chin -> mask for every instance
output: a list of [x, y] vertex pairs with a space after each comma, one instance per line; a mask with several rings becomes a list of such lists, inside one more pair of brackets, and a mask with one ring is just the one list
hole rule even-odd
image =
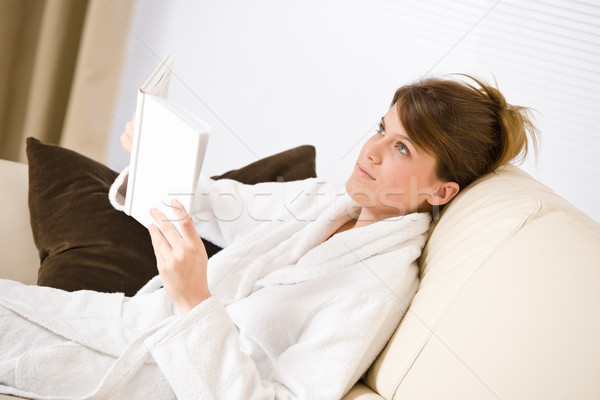
[[[347, 193], [350, 197], [356, 201], [358, 201], [356, 198], [360, 192], [359, 188], [357, 188], [356, 181], [355, 183], [352, 176], [347, 179], [345, 186], [345, 189]], [[358, 197], [362, 197], [360, 196], [358, 196]]]
[[346, 181], [345, 185], [345, 189], [348, 194], [350, 193], [351, 179], [351, 177], [349, 177]]

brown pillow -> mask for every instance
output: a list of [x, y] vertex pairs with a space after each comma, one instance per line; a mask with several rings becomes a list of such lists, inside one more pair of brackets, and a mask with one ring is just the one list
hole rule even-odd
[[[29, 205], [34, 241], [39, 251], [41, 264], [38, 274], [38, 284], [70, 291], [85, 289], [107, 292], [122, 292], [129, 296], [133, 295], [153, 276], [157, 274], [156, 263], [149, 235], [146, 229], [134, 219], [113, 208], [108, 201], [108, 190], [118, 173], [107, 167], [76, 152], [55, 145], [45, 144], [34, 138], [27, 138], [27, 153], [29, 164]], [[315, 149], [311, 146], [301, 146], [258, 161], [238, 170], [228, 172], [214, 178], [218, 179], [227, 178], [250, 184], [274, 180], [288, 181], [315, 177]], [[221, 249], [205, 241], [209, 257]]]
[[248, 184], [254, 184], [264, 182], [289, 181], [300, 180], [316, 177], [316, 173], [315, 158], [316, 154], [314, 146], [304, 145], [259, 160], [242, 168], [230, 171], [218, 176], [213, 176], [212, 179], [231, 179]]

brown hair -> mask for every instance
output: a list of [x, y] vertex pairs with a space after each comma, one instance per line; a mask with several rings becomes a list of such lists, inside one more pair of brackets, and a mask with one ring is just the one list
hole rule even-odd
[[528, 152], [528, 131], [533, 145], [537, 150], [537, 132], [530, 118], [527, 108], [508, 104], [498, 89], [468, 75], [463, 75], [474, 81], [477, 86], [457, 80], [436, 78], [426, 78], [399, 88], [394, 95], [392, 106], [396, 106], [399, 117], [407, 134], [415, 144], [436, 157], [437, 161], [436, 172], [438, 177], [446, 181], [459, 183], [461, 190], [481, 176], [490, 172], [514, 159], [523, 160]]

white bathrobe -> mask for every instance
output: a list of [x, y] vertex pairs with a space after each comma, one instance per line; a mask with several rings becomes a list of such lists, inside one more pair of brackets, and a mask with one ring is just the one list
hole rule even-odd
[[[351, 217], [356, 205], [345, 193], [343, 187], [313, 179], [295, 182], [245, 185], [232, 181], [201, 178], [194, 201], [193, 216], [199, 235], [226, 249], [209, 259], [208, 280], [212, 296], [181, 317], [161, 286], [160, 277], [155, 277], [133, 297], [84, 291], [69, 293], [50, 288], [30, 287], [8, 281], [0, 281], [0, 385], [0, 392], [35, 398], [120, 399], [339, 399], [354, 385], [380, 352], [405, 313], [418, 285], [417, 259], [424, 244], [430, 220], [429, 214], [419, 213], [396, 217], [330, 236]], [[124, 170], [111, 189], [110, 198], [115, 207], [122, 209], [122, 192], [128, 174]]]

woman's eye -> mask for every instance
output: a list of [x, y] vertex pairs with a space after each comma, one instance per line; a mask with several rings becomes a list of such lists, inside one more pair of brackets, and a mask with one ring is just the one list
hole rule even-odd
[[385, 135], [385, 127], [384, 129], [383, 124], [380, 123], [377, 132], [378, 133], [382, 135]]
[[408, 155], [408, 150], [406, 146], [402, 143], [398, 143], [396, 147], [397, 147], [398, 151], [399, 151], [403, 154]]

